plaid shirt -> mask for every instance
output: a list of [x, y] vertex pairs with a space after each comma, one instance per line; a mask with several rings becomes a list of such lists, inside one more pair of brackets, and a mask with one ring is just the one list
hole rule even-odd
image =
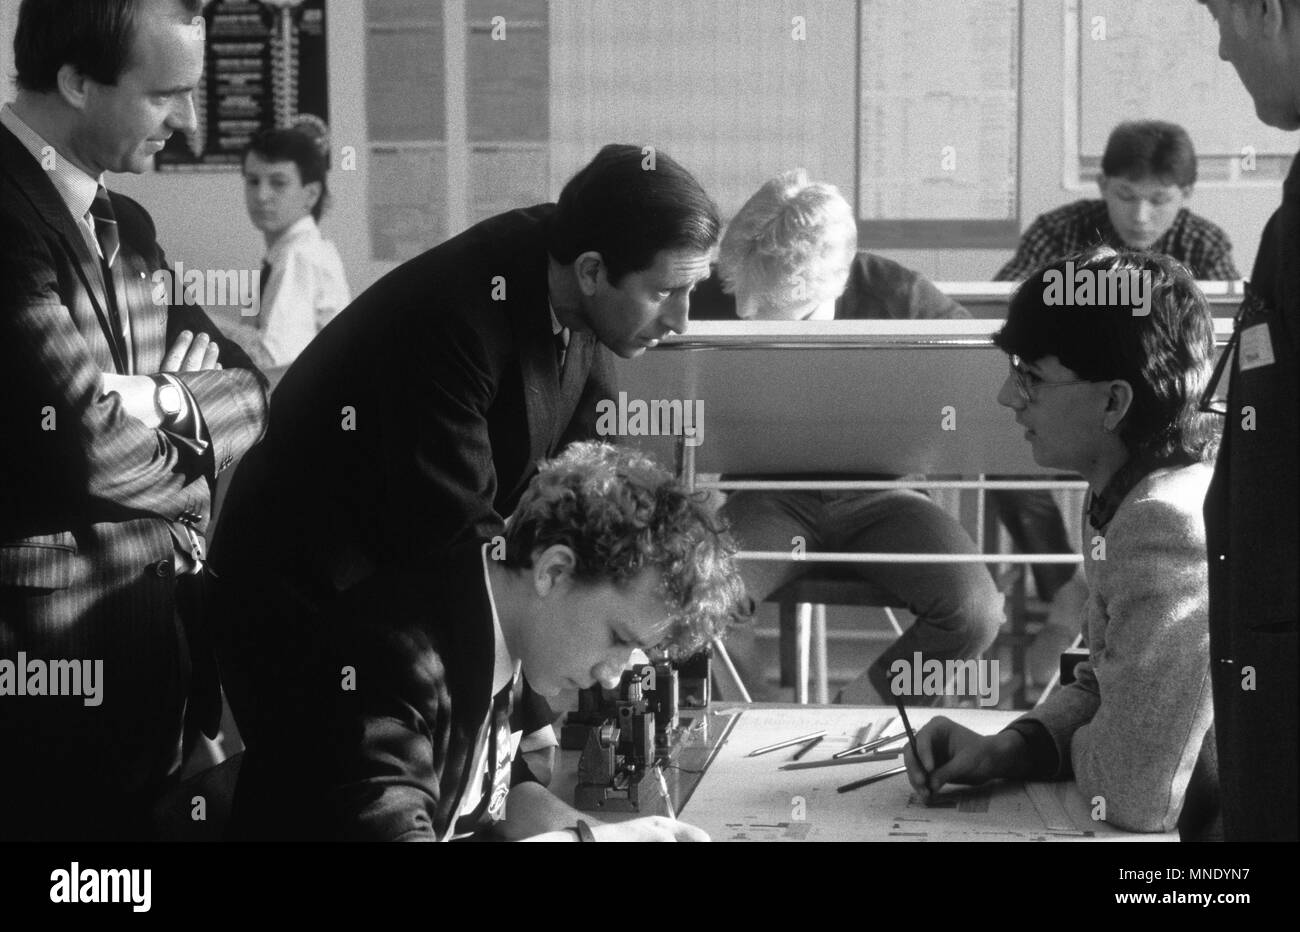
[[[1127, 247], [1110, 222], [1105, 200], [1096, 199], [1077, 201], [1040, 215], [1022, 235], [1016, 254], [994, 277], [999, 281], [1021, 281], [1043, 266], [1096, 245], [1103, 244], [1122, 249]], [[1171, 226], [1147, 251], [1166, 255], [1184, 264], [1197, 280], [1238, 280], [1240, 276], [1233, 261], [1231, 243], [1222, 228], [1182, 207]]]

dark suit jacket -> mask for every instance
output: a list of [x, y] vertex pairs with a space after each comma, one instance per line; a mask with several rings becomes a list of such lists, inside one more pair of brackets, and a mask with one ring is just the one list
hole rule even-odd
[[554, 207], [543, 205], [491, 218], [390, 272], [333, 319], [296, 360], [275, 390], [267, 439], [240, 465], [225, 503], [211, 555], [229, 596], [223, 669], [230, 701], [251, 749], [258, 743], [257, 707], [289, 700], [299, 651], [324, 607], [350, 588], [381, 572], [433, 569], [440, 554], [456, 543], [499, 534], [541, 458], [552, 455], [569, 440], [594, 435], [596, 401], [612, 396], [610, 354], [589, 334], [573, 332], [561, 383], [548, 310], [546, 225]]
[[[1297, 652], [1298, 580], [1296, 567], [1300, 557], [1300, 424], [1300, 162], [1297, 158], [1283, 187], [1283, 203], [1265, 227], [1250, 285], [1258, 303], [1245, 309], [1237, 329], [1245, 335], [1233, 361], [1223, 439], [1205, 506], [1210, 592], [1210, 638], [1224, 833], [1225, 840], [1297, 840]], [[1257, 365], [1241, 368], [1242, 356], [1253, 349]], [[1271, 361], [1261, 351], [1267, 343]]]
[[[490, 707], [495, 654], [491, 608], [483, 579], [481, 544], [474, 542], [456, 547], [425, 569], [381, 572], [343, 594], [320, 615], [315, 638], [305, 643], [298, 658], [307, 690], [275, 714], [285, 724], [276, 741], [247, 754], [236, 796], [232, 836], [241, 839], [295, 839], [373, 841], [434, 841], [446, 835], [468, 789], [476, 761], [476, 743]], [[509, 739], [509, 705], [494, 715], [494, 725]], [[355, 670], [354, 689], [341, 689], [343, 668]]]
[[[112, 194], [121, 244], [114, 275], [119, 313], [130, 316], [135, 373], [157, 373], [167, 347], [181, 330], [205, 331], [218, 340], [224, 370], [178, 375], [199, 407], [205, 443], [149, 428], [125, 413], [116, 395], [101, 396], [101, 373], [120, 372], [110, 341], [101, 266], [42, 167], [7, 129], [0, 128], [0, 386], [0, 438], [0, 658], [103, 659], [103, 704], [88, 708], [77, 698], [0, 697], [0, 826], [20, 817], [55, 820], [30, 794], [59, 798], [71, 784], [79, 798], [147, 799], [173, 768], [190, 673], [189, 650], [176, 616], [172, 525], [181, 519], [205, 530], [214, 479], [258, 439], [265, 420], [265, 398], [260, 376], [237, 345], [224, 339], [199, 307], [154, 305], [152, 272], [168, 267], [149, 214], [130, 198]], [[66, 806], [70, 834], [92, 835], [96, 814], [111, 820], [119, 802]], [[211, 693], [191, 703], [209, 716], [220, 709]]]

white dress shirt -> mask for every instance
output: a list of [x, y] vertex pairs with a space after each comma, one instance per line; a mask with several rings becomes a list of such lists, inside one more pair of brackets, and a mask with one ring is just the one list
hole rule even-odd
[[[493, 699], [504, 690], [512, 687], [519, 673], [520, 664], [510, 656], [502, 631], [488, 568], [488, 549], [491, 543], [485, 543], [482, 548], [483, 573], [493, 620], [495, 655], [494, 674], [486, 717], [479, 731], [479, 746], [473, 771], [456, 818], [472, 814], [482, 801], [484, 781], [490, 767], [488, 734], [493, 726]], [[497, 791], [509, 786], [510, 766], [522, 735], [519, 731], [499, 736], [498, 760], [495, 764], [494, 787]], [[455, 818], [449, 830], [449, 837], [455, 835]]]
[[265, 291], [251, 310], [260, 336], [261, 345], [275, 366], [286, 366], [296, 358], [321, 328], [350, 302], [351, 296], [340, 257], [334, 245], [323, 238], [313, 217], [308, 215], [293, 224], [268, 250], [265, 257], [271, 268]]

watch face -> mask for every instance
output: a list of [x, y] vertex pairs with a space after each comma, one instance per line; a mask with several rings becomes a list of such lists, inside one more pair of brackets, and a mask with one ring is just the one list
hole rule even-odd
[[164, 415], [171, 417], [175, 416], [181, 412], [183, 406], [181, 392], [173, 385], [168, 384], [160, 387], [157, 393], [158, 404]]

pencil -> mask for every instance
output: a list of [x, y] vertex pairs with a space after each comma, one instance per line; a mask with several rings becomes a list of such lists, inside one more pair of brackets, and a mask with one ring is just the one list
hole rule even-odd
[[903, 734], [899, 734], [876, 739], [838, 752], [832, 755], [833, 759], [838, 759], [870, 751], [888, 745], [907, 736]]
[[807, 743], [795, 753], [792, 760], [797, 761], [801, 759], [807, 752], [822, 742], [824, 736], [818, 736]]
[[826, 733], [824, 729], [818, 731], [772, 744], [767, 746], [761, 747], [750, 752], [745, 756], [750, 757], [757, 756], [791, 746], [808, 742], [815, 738], [823, 737]]
[[916, 742], [915, 734], [906, 713], [901, 697], [896, 697], [896, 706], [903, 723], [913, 755], [925, 778], [926, 787], [929, 788], [930, 773], [921, 760]]
[[906, 766], [900, 766], [838, 787], [836, 792], [845, 793], [858, 789], [895, 775], [906, 773]]
[[899, 759], [902, 753], [901, 749], [894, 751], [880, 751], [855, 755], [847, 758], [792, 762], [780, 766], [778, 770], [787, 771], [814, 769], [828, 767], [857, 765]]

